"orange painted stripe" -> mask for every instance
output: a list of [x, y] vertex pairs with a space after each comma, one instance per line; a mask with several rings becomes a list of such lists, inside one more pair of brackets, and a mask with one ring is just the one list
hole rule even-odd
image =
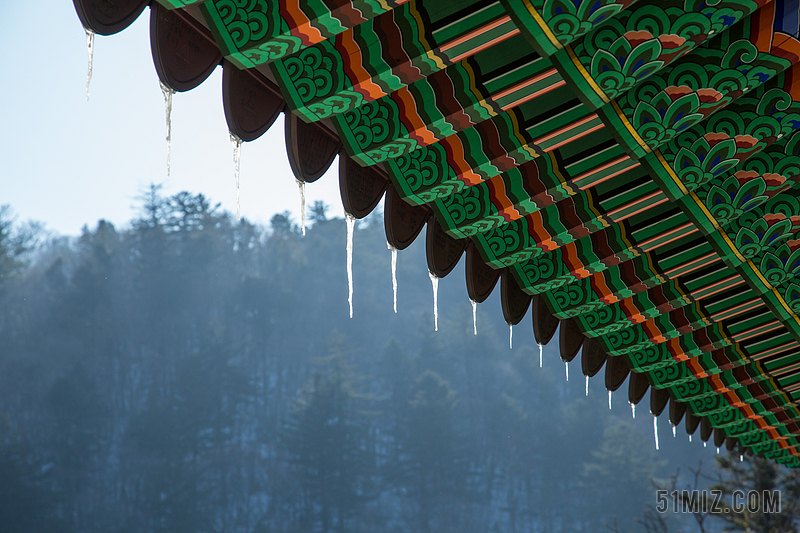
[[498, 208], [498, 213], [508, 222], [518, 219], [522, 216], [516, 208], [513, 202], [509, 197], [506, 190], [505, 183], [502, 179], [488, 181], [488, 185], [492, 193], [492, 199]]
[[562, 80], [554, 84], [533, 93], [529, 94], [522, 98], [514, 101], [501, 107], [502, 111], [507, 111], [509, 109], [520, 105], [524, 103], [540, 96], [548, 93], [556, 89], [566, 85], [566, 81]]
[[549, 77], [558, 74], [557, 70], [553, 68], [533, 77], [523, 81], [518, 84], [493, 95], [490, 96], [496, 100], [500, 99], [506, 96]]
[[674, 272], [685, 268], [689, 266], [694, 264], [699, 263], [689, 270], [683, 273], [682, 275], [685, 275], [698, 269], [707, 266], [716, 262], [720, 258], [714, 253], [710, 253], [705, 256], [699, 258], [684, 265], [681, 265], [670, 270], [665, 273], [665, 277], [671, 277]]
[[382, 89], [373, 81], [371, 76], [363, 66], [362, 55], [360, 47], [354, 40], [352, 31], [347, 31], [338, 35], [337, 40], [337, 46], [341, 45], [347, 53], [345, 68], [350, 71], [358, 82], [353, 85], [353, 90], [357, 91], [364, 95], [369, 100], [374, 100], [386, 95]]
[[565, 126], [551, 133], [532, 141], [536, 144], [540, 144], [570, 130], [580, 126], [597, 118], [597, 114], [592, 114]]
[[[505, 15], [493, 21], [468, 33], [442, 44], [438, 49], [445, 53], [446, 51], [464, 43], [498, 27], [511, 21], [510, 16]], [[519, 33], [518, 29], [515, 33]]]
[[606, 176], [599, 181], [593, 182], [591, 184], [581, 185], [578, 186], [581, 190], [603, 182], [620, 173], [640, 165], [640, 163], [634, 161], [628, 156], [624, 156], [610, 162], [585, 172], [572, 180], [577, 186], [577, 182], [587, 179], [593, 175], [618, 164], [628, 161], [633, 164], [625, 168], [610, 176]]
[[[687, 223], [662, 234], [658, 235], [639, 244], [639, 247], [646, 251], [648, 251], [646, 248], [652, 243], [662, 239], [673, 233], [677, 233], [683, 230], [689, 229], [695, 226], [691, 223]], [[677, 236], [671, 240], [660, 244], [660, 246], [666, 244], [693, 232], [688, 232]]]
[[312, 26], [311, 21], [301, 9], [297, 0], [290, 0], [283, 4], [285, 18], [289, 19], [290, 32], [294, 36], [300, 38], [305, 46], [309, 46], [321, 42], [325, 39], [320, 30]]
[[[745, 281], [737, 274], [736, 274], [705, 287], [701, 288], [690, 294], [698, 300], [699, 300], [710, 296], [728, 288], [737, 286]], [[722, 288], [707, 294], [699, 294], [718, 287]], [[733, 281], [738, 279], [735, 283], [726, 287], [726, 283]]]
[[416, 102], [406, 86], [394, 92], [394, 95], [401, 100], [404, 109], [403, 120], [406, 124], [409, 130], [409, 136], [423, 146], [433, 144], [438, 141], [433, 132], [428, 129], [424, 120], [418, 113]]
[[612, 290], [608, 286], [602, 273], [599, 273], [592, 276], [590, 285], [595, 293], [604, 304], [609, 305], [615, 303], [621, 299], [614, 295]]
[[[767, 333], [773, 331], [782, 327], [782, 323], [775, 321], [764, 325], [740, 334], [731, 338], [738, 342], [742, 342], [750, 338]], [[774, 326], [767, 329], [763, 329], [769, 326]]]
[[713, 321], [718, 321], [718, 317], [726, 314], [725, 319], [730, 319], [743, 313], [757, 308], [763, 305], [763, 301], [759, 298], [749, 301], [727, 310], [718, 312], [710, 317]]
[[668, 200], [661, 190], [658, 190], [646, 196], [634, 200], [606, 214], [606, 216], [613, 219], [618, 213], [631, 208], [631, 207], [648, 200], [656, 198], [659, 196], [663, 197], [660, 200], [653, 204], [649, 204], [633, 213], [625, 216], [627, 218], [644, 210], [661, 204]]
[[441, 145], [445, 148], [448, 154], [448, 162], [451, 162], [457, 169], [456, 179], [470, 186], [483, 182], [484, 180], [483, 176], [473, 171], [469, 164], [465, 160], [464, 148], [461, 139], [456, 135], [452, 135], [441, 141]]
[[620, 306], [623, 310], [627, 316], [628, 320], [634, 324], [638, 324], [647, 320], [647, 319], [638, 309], [633, 303], [632, 297], [631, 299], [630, 297], [625, 299], [620, 302]]
[[591, 275], [591, 272], [585, 268], [582, 262], [577, 255], [577, 245], [573, 242], [562, 248], [562, 258], [565, 254], [567, 258], [565, 261], [569, 264], [570, 272], [578, 278], [582, 279]]

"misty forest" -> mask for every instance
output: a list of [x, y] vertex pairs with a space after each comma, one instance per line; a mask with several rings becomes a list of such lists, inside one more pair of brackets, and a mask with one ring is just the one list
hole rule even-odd
[[[137, 200], [138, 215], [122, 228], [101, 220], [76, 237], [53, 235], [39, 224], [16, 220], [11, 207], [0, 208], [0, 532], [353, 533], [691, 532], [744, 531], [746, 526], [689, 514], [654, 514], [656, 486], [708, 485], [738, 469], [741, 483], [749, 483], [758, 458], [740, 459], [704, 446], [697, 434], [691, 444], [681, 424], [674, 439], [666, 416], [659, 417], [660, 451], [655, 450], [652, 418], [644, 401], [633, 419], [625, 385], [609, 405], [602, 372], [586, 386], [578, 358], [568, 371], [558, 355], [557, 338], [544, 348], [542, 369], [529, 315], [514, 329], [512, 349], [497, 292], [477, 307], [477, 336], [461, 264], [438, 286], [438, 331], [434, 331], [432, 286], [427, 273], [423, 235], [397, 258], [397, 314], [393, 310], [391, 263], [380, 212], [358, 222], [355, 232], [353, 318], [349, 318], [344, 219], [328, 218], [320, 201], [308, 209], [309, 227], [305, 237], [288, 213], [275, 215], [264, 228], [226, 213], [204, 196], [186, 193], [164, 198], [154, 185]], [[786, 474], [773, 465], [763, 466], [777, 484]], [[792, 516], [776, 531], [796, 531]]]

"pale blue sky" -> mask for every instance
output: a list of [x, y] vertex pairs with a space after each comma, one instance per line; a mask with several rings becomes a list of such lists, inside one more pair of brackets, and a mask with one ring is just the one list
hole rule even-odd
[[[166, 195], [186, 190], [205, 194], [235, 213], [236, 195], [231, 146], [222, 108], [220, 68], [194, 91], [176, 94], [173, 98], [171, 176], [166, 178], [165, 109], [149, 46], [149, 8], [130, 27], [115, 36], [96, 36], [89, 102], [84, 101], [87, 55], [85, 35], [70, 0], [50, 0], [43, 2], [0, 1], [0, 39], [5, 61], [0, 89], [0, 204], [10, 204], [20, 220], [38, 220], [59, 233], [77, 235], [84, 224], [93, 225], [102, 217], [120, 226], [131, 218], [136, 195], [151, 182], [163, 183]], [[299, 194], [285, 154], [281, 118], [262, 138], [243, 145], [241, 165], [241, 213], [252, 221], [267, 223], [272, 214], [288, 209], [299, 222]], [[306, 187], [308, 204], [319, 198], [332, 206], [331, 215], [342, 216], [335, 163], [327, 175]]]

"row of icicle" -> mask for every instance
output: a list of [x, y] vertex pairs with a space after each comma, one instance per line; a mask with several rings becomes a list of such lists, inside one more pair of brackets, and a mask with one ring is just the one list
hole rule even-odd
[[[352, 263], [355, 217], [347, 212], [345, 216], [347, 232], [346, 242], [349, 316], [353, 319], [353, 286]], [[165, 101], [167, 154], [166, 163], [167, 178], [170, 176], [171, 128], [172, 99], [175, 91], [159, 80], [161, 90]], [[234, 173], [236, 190], [237, 220], [240, 220], [240, 163], [242, 139], [230, 132], [230, 138], [233, 149]], [[86, 29], [88, 64], [86, 82], [86, 101], [89, 102], [89, 89], [93, 67], [94, 40], [95, 34], [92, 30]], [[393, 298], [393, 311], [397, 314], [397, 249], [387, 242], [387, 247], [391, 253], [391, 263]], [[429, 270], [429, 276], [432, 285], [433, 299], [434, 330], [438, 332], [438, 286], [439, 278]], [[300, 192], [301, 210], [301, 226], [302, 236], [306, 235], [306, 213], [305, 182], [298, 179], [297, 184]], [[473, 322], [473, 334], [477, 336], [477, 302], [470, 298]], [[653, 414], [653, 426], [656, 451], [660, 449], [658, 430], [658, 417]], [[513, 325], [509, 325], [509, 348], [513, 350]], [[539, 350], [539, 368], [543, 367], [543, 346], [537, 343]], [[589, 376], [585, 376], [585, 396], [589, 395]], [[612, 391], [608, 390], [608, 409], [612, 409]], [[565, 379], [569, 382], [569, 364], [565, 361]], [[630, 402], [632, 417], [636, 418], [636, 404]], [[672, 435], [676, 437], [676, 426], [672, 424]], [[689, 442], [692, 442], [692, 434], [688, 434]], [[716, 451], [718, 455], [721, 448], [717, 447]], [[707, 446], [705, 440], [702, 445]], [[739, 461], [743, 461], [742, 454]]]

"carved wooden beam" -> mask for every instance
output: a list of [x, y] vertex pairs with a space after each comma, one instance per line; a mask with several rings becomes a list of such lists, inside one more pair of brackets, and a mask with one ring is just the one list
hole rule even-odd
[[544, 345], [548, 343], [554, 335], [559, 325], [559, 320], [552, 315], [544, 299], [540, 294], [533, 297], [533, 311], [532, 315], [534, 336], [537, 344]]
[[321, 124], [317, 123], [306, 123], [293, 113], [287, 113], [285, 123], [285, 136], [287, 153], [290, 165], [295, 176], [298, 180], [308, 183], [313, 182], [320, 178], [329, 168], [342, 147], [341, 141], [336, 134]]
[[711, 436], [714, 429], [711, 425], [707, 417], [702, 417], [700, 424], [700, 434], [702, 442], [707, 442]]
[[465, 271], [467, 291], [470, 299], [477, 303], [481, 303], [487, 299], [496, 285], [500, 277], [501, 271], [492, 268], [485, 263], [474, 243], [470, 239], [466, 251]]
[[358, 219], [366, 217], [379, 203], [388, 185], [388, 178], [374, 167], [364, 167], [360, 165], [347, 155], [346, 150], [341, 150], [339, 157], [339, 181], [341, 197], [345, 211]]
[[431, 273], [440, 278], [447, 276], [456, 266], [467, 246], [467, 239], [456, 239], [448, 235], [441, 226], [436, 218], [431, 214], [427, 222], [428, 226], [426, 234], [426, 255], [428, 267]]
[[585, 338], [578, 326], [576, 320], [572, 319], [561, 320], [559, 331], [559, 346], [561, 359], [566, 362], [570, 362], [574, 359], [581, 348]]
[[653, 387], [650, 393], [650, 411], [652, 415], [659, 416], [664, 411], [670, 399], [669, 393], [667, 389], [660, 389]]
[[673, 426], [677, 426], [683, 418], [686, 411], [686, 404], [678, 401], [672, 398], [669, 405], [669, 418], [670, 422]]
[[148, 0], [72, 0], [83, 27], [99, 35], [111, 35], [122, 31], [135, 21], [148, 4]]
[[414, 206], [404, 201], [396, 191], [393, 186], [389, 186], [386, 191], [384, 203], [384, 226], [388, 243], [399, 250], [405, 249], [414, 241], [421, 231], [430, 215], [429, 207], [421, 206]]
[[222, 60], [222, 55], [217, 46], [176, 11], [168, 10], [156, 2], [151, 8], [150, 23], [150, 35], [151, 51], [158, 76], [162, 83], [177, 92], [192, 90], [206, 80]]
[[522, 321], [531, 303], [532, 297], [521, 289], [513, 275], [509, 270], [505, 270], [501, 275], [501, 302], [504, 318], [507, 324], [511, 325], [515, 325]]
[[285, 102], [277, 87], [270, 87], [270, 82], [257, 73], [247, 70], [241, 70], [228, 61], [223, 61], [223, 105], [227, 124], [230, 132], [247, 142], [255, 140], [266, 132], [285, 108]]
[[700, 418], [695, 415], [688, 409], [685, 411], [686, 415], [686, 421], [685, 426], [687, 434], [691, 435], [695, 433], [700, 423]]
[[582, 371], [585, 376], [592, 377], [596, 375], [603, 367], [608, 357], [599, 339], [595, 338], [587, 338], [584, 342], [582, 352]]
[[606, 365], [605, 384], [608, 391], [615, 391], [620, 388], [625, 381], [629, 374], [630, 370], [624, 358], [619, 356], [612, 356], [608, 358]]
[[636, 405], [642, 400], [650, 386], [649, 382], [645, 373], [632, 372], [629, 379], [629, 393], [628, 397], [629, 403]]

